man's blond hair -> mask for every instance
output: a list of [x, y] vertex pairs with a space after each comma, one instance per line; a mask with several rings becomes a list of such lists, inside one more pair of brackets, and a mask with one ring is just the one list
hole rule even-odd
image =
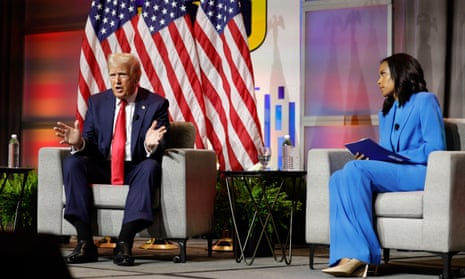
[[139, 61], [136, 56], [130, 53], [112, 53], [108, 55], [108, 57], [107, 62], [109, 66], [112, 65], [122, 64], [126, 64], [129, 65], [130, 73], [128, 73], [132, 76], [135, 75], [139, 78], [141, 74], [140, 62]]

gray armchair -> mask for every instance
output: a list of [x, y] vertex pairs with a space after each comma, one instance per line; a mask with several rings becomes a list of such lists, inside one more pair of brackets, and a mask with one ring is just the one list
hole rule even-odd
[[[214, 151], [194, 149], [195, 135], [196, 131], [192, 123], [186, 122], [171, 122], [167, 138], [168, 145], [162, 161], [162, 180], [160, 189], [154, 192], [154, 224], [146, 230], [139, 233], [140, 238], [144, 236], [176, 241], [180, 248], [180, 254], [174, 258], [175, 262], [186, 262], [186, 241], [190, 238], [204, 235], [208, 236], [208, 249], [211, 254], [212, 238], [216, 188], [216, 155]], [[63, 219], [63, 212], [66, 201], [63, 192], [62, 161], [65, 156], [69, 155], [69, 148], [44, 147], [39, 150], [38, 171], [38, 214], [37, 218], [38, 232], [60, 235], [72, 235], [76, 233], [74, 228]], [[92, 184], [95, 206], [95, 217], [93, 221], [94, 232], [98, 236], [117, 236], [121, 227], [124, 206], [129, 186], [125, 185], [116, 187], [111, 185]]]
[[[384, 252], [384, 262], [389, 261], [389, 249], [397, 249], [430, 252], [440, 254], [443, 260], [443, 266], [442, 279], [451, 278], [450, 271], [451, 258], [454, 254], [465, 250], [465, 127], [465, 119], [445, 119], [447, 147], [448, 151], [436, 151], [431, 153], [429, 157], [424, 191], [383, 193], [377, 195], [374, 201], [374, 208], [375, 224], [380, 242]], [[346, 149], [312, 149], [308, 151], [307, 168], [306, 242], [310, 244], [310, 254], [309, 265], [312, 270], [315, 248], [320, 245], [329, 245], [329, 207], [328, 186], [330, 174], [341, 168], [348, 160], [352, 160], [353, 156]]]

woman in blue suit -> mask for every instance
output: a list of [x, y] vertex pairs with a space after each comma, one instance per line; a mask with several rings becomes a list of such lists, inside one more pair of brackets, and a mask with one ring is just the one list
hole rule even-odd
[[379, 264], [381, 260], [381, 248], [373, 225], [372, 198], [374, 193], [423, 190], [424, 186], [428, 156], [432, 151], [445, 149], [444, 123], [440, 106], [435, 95], [427, 90], [421, 66], [417, 60], [408, 54], [399, 53], [393, 55], [382, 60], [379, 67], [379, 78], [377, 82], [382, 94], [385, 98], [382, 109], [379, 113], [379, 144], [387, 149], [409, 158], [409, 163], [398, 163], [370, 160], [362, 154], [356, 154], [355, 158], [331, 176], [329, 183], [330, 209], [330, 250], [329, 267], [322, 271], [335, 276], [366, 276], [368, 264]]

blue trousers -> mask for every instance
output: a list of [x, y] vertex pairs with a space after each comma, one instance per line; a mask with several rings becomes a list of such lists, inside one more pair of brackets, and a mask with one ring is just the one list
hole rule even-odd
[[333, 173], [329, 182], [330, 216], [330, 251], [329, 266], [337, 264], [341, 258], [355, 258], [368, 264], [379, 264], [381, 260], [381, 249], [373, 223], [373, 197], [375, 193], [423, 190], [426, 172], [426, 166], [422, 165], [392, 163], [372, 160], [354, 160], [348, 162], [343, 168]]
[[[75, 154], [69, 156], [63, 160], [63, 174], [66, 202], [64, 214], [65, 219], [71, 222], [76, 218], [82, 220], [83, 222], [90, 223], [90, 213], [93, 206], [93, 200], [92, 191], [89, 185], [92, 183], [110, 183], [110, 166], [109, 162], [105, 162], [95, 161], [87, 157], [80, 156]], [[129, 190], [124, 211], [123, 224], [137, 220], [146, 220], [153, 223], [152, 194], [153, 187], [159, 187], [161, 175], [161, 167], [159, 162], [153, 159], [147, 159], [135, 164], [127, 163], [125, 167], [125, 183], [129, 185]]]

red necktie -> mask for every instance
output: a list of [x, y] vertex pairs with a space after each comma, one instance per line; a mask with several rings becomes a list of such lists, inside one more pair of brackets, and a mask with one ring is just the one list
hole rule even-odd
[[124, 182], [124, 168], [125, 154], [126, 132], [126, 118], [125, 107], [128, 101], [124, 100], [120, 100], [120, 107], [118, 115], [116, 121], [114, 134], [112, 143], [111, 174], [112, 175], [111, 180], [111, 184], [122, 185]]

